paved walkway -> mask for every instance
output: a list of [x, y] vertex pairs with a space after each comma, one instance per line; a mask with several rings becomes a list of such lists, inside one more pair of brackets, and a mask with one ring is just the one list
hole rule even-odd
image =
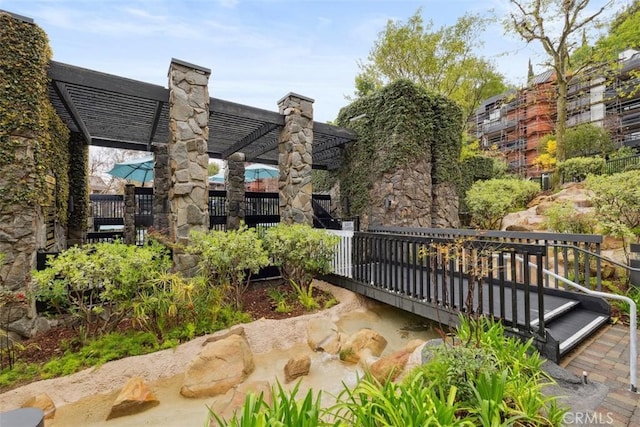
[[[629, 361], [629, 326], [618, 324], [605, 327], [562, 360], [561, 366], [581, 377], [585, 370], [588, 374], [588, 379], [608, 386], [609, 390], [604, 400], [593, 414], [574, 414], [574, 425], [612, 425], [617, 426], [640, 427], [640, 394], [630, 392]], [[576, 417], [584, 417], [582, 422], [578, 422]]]

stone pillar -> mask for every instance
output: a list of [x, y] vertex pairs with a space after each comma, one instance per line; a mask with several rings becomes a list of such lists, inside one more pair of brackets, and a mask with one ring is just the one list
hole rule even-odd
[[225, 174], [225, 180], [227, 193], [226, 200], [227, 222], [226, 226], [228, 230], [238, 229], [241, 221], [245, 220], [245, 188], [244, 184], [245, 166], [245, 155], [242, 153], [235, 153], [227, 158], [227, 166]]
[[169, 166], [169, 153], [168, 144], [165, 143], [153, 144], [154, 160], [154, 175], [152, 212], [153, 216], [153, 227], [155, 231], [169, 236], [169, 190], [171, 183], [171, 178]]
[[[71, 132], [69, 139], [69, 151], [71, 155], [69, 167], [70, 168], [69, 175], [70, 179], [69, 192], [70, 203], [69, 204], [69, 216], [67, 228], [67, 246], [81, 245], [85, 239], [89, 214], [89, 185], [88, 181], [89, 147], [81, 133], [77, 132]], [[82, 177], [81, 181], [78, 177]]]
[[[169, 71], [169, 128], [170, 132], [169, 155], [171, 182], [169, 193], [170, 209], [170, 237], [179, 245], [188, 245], [191, 230], [207, 231], [209, 223], [208, 200], [208, 177], [207, 173], [209, 157], [207, 153], [209, 109], [208, 81], [210, 73], [208, 69], [172, 59]], [[195, 274], [197, 258], [178, 249], [173, 252], [175, 269], [187, 275]]]
[[135, 210], [136, 212], [135, 193], [135, 186], [132, 184], [126, 184], [124, 191], [124, 243], [131, 245], [136, 244]]
[[279, 110], [284, 116], [284, 126], [280, 133], [278, 148], [280, 173], [279, 182], [279, 202], [281, 222], [290, 224], [299, 223], [313, 224], [312, 191], [312, 153], [313, 131], [313, 104], [314, 100], [294, 93], [289, 93], [278, 102]]

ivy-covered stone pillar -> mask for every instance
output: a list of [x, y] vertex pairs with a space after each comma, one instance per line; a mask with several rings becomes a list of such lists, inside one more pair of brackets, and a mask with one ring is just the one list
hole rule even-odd
[[169, 153], [168, 144], [164, 143], [153, 144], [154, 160], [153, 203], [152, 207], [153, 221], [153, 227], [156, 231], [166, 235], [169, 235], [169, 191], [171, 183], [171, 175], [169, 165]]
[[89, 186], [88, 182], [89, 148], [84, 138], [80, 133], [71, 132], [68, 145], [70, 158], [69, 167], [69, 181], [74, 184], [69, 186], [69, 211], [67, 233], [67, 245], [70, 246], [83, 244], [86, 233], [89, 214]]
[[135, 212], [136, 211], [135, 188], [134, 184], [126, 184], [124, 191], [124, 243], [131, 245], [135, 245], [136, 241]]
[[[172, 59], [169, 71], [169, 128], [170, 132], [169, 155], [171, 182], [169, 193], [170, 207], [170, 237], [180, 245], [188, 245], [190, 232], [194, 230], [207, 231], [209, 222], [208, 203], [208, 176], [207, 172], [209, 158], [207, 153], [209, 109], [208, 81], [210, 74], [209, 69]], [[173, 251], [174, 257], [174, 264], [177, 270], [187, 275], [195, 274], [197, 258], [182, 252], [178, 249]]]
[[242, 153], [234, 153], [227, 158], [227, 166], [225, 174], [225, 179], [227, 194], [226, 200], [227, 222], [227, 230], [238, 229], [241, 223], [245, 218], [245, 187], [244, 183], [245, 167], [245, 155]]
[[292, 93], [289, 93], [278, 102], [279, 110], [284, 116], [284, 126], [280, 133], [278, 146], [280, 175], [279, 180], [279, 202], [281, 222], [288, 223], [313, 224], [312, 192], [312, 153], [313, 131], [313, 99]]

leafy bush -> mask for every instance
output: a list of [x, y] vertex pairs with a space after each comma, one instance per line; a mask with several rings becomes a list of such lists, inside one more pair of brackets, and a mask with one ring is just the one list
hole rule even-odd
[[339, 237], [329, 234], [325, 230], [313, 228], [307, 225], [297, 224], [290, 225], [286, 224], [281, 224], [268, 229], [265, 235], [265, 244], [274, 265], [278, 266], [284, 279], [290, 282], [294, 282], [302, 289], [308, 289], [315, 274], [329, 273], [335, 249], [339, 241]]
[[233, 301], [237, 309], [241, 309], [242, 296], [248, 286], [251, 275], [256, 273], [263, 267], [267, 266], [269, 262], [267, 254], [255, 229], [242, 225], [238, 230], [222, 231], [211, 230], [207, 232], [192, 232], [191, 239], [191, 245], [187, 247], [187, 252], [200, 256], [199, 265], [201, 273], [215, 286], [222, 286], [225, 291], [230, 290], [233, 294]]
[[572, 182], [570, 181], [579, 182], [584, 181], [588, 175], [602, 175], [605, 170], [606, 162], [603, 158], [597, 157], [576, 157], [557, 164], [559, 165], [557, 170], [564, 182]]
[[481, 229], [499, 229], [501, 225], [502, 219], [507, 213], [516, 209], [523, 208], [540, 190], [539, 185], [535, 182], [512, 178], [505, 178], [503, 179], [493, 179], [485, 181], [478, 181], [467, 191], [465, 201], [471, 215], [473, 224]]
[[589, 213], [582, 213], [578, 212], [573, 203], [567, 201], [563, 202], [557, 202], [551, 205], [544, 213], [547, 217], [546, 226], [549, 230], [562, 233], [594, 234], [596, 226], [596, 220], [593, 214]]
[[565, 135], [565, 158], [567, 159], [598, 154], [603, 156], [614, 150], [614, 144], [609, 133], [606, 128], [589, 123], [585, 123], [567, 129]]
[[204, 334], [211, 333], [237, 323], [248, 320], [246, 316], [231, 307], [226, 307], [222, 287], [210, 287], [203, 276], [187, 279], [174, 273], [163, 273], [150, 286], [140, 293], [133, 305], [133, 317], [137, 324], [146, 330], [155, 334], [160, 343], [169, 338], [185, 341]]
[[132, 307], [138, 293], [149, 287], [157, 276], [172, 267], [165, 248], [156, 243], [141, 247], [126, 245], [120, 242], [114, 243], [101, 243], [79, 247], [73, 247], [48, 260], [46, 269], [33, 273], [34, 283], [34, 292], [37, 300], [47, 303], [60, 313], [69, 312], [79, 324], [79, 331], [82, 335], [91, 336], [112, 332], [122, 319], [131, 314]]
[[590, 176], [586, 182], [587, 188], [593, 193], [592, 202], [595, 208], [595, 215], [598, 222], [605, 232], [623, 239], [625, 243], [625, 249], [630, 239], [637, 239], [640, 234], [640, 171], [634, 170], [607, 176]]

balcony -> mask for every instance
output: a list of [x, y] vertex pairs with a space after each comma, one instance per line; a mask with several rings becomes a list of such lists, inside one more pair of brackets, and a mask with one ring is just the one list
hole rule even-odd
[[483, 134], [487, 135], [496, 132], [514, 127], [518, 121], [516, 119], [506, 120], [502, 119], [504, 120], [500, 120], [483, 124], [482, 129]]
[[583, 123], [587, 123], [591, 121], [591, 111], [587, 111], [582, 113], [568, 117], [567, 122], [567, 127], [572, 127]]

